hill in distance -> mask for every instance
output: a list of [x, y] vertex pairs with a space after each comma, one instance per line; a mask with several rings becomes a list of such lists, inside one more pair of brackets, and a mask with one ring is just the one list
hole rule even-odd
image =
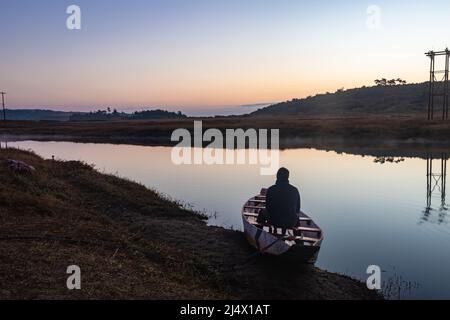
[[[274, 116], [335, 115], [351, 115], [414, 114], [426, 112], [428, 103], [429, 82], [415, 84], [382, 85], [344, 90], [340, 89], [333, 93], [319, 94], [301, 99], [296, 99], [268, 106], [251, 113], [246, 116]], [[68, 112], [37, 109], [29, 110], [20, 109], [12, 110], [7, 109], [6, 114], [8, 120], [57, 121], [104, 121], [127, 120], [152, 120], [175, 119], [185, 119], [189, 117], [180, 112], [171, 112], [163, 110], [150, 110], [131, 113], [118, 112], [110, 109], [91, 112]], [[436, 99], [435, 113], [443, 109], [441, 99]], [[436, 91], [442, 91], [438, 87]]]
[[147, 110], [143, 111], [135, 112], [131, 114], [108, 109], [109, 110], [99, 110], [95, 112], [74, 114], [68, 119], [71, 121], [103, 121], [126, 120], [153, 120], [176, 119], [180, 119], [188, 117], [180, 112], [171, 112], [164, 110], [159, 109], [155, 110]]
[[[7, 120], [26, 121], [96, 121], [127, 120], [146, 120], [175, 119], [186, 118], [186, 116], [180, 112], [171, 112], [163, 110], [149, 110], [131, 113], [127, 113], [109, 110], [100, 110], [93, 112], [71, 112], [36, 109], [6, 109], [6, 116]], [[3, 118], [3, 114], [1, 114], [1, 119]]]
[[[427, 83], [378, 86], [360, 88], [345, 90], [341, 89], [333, 93], [327, 93], [301, 99], [294, 99], [290, 101], [279, 103], [256, 111], [250, 114], [253, 116], [284, 116], [307, 115], [322, 115], [383, 114], [402, 114], [421, 113], [426, 112], [428, 105], [429, 81]], [[437, 98], [436, 103], [436, 110], [441, 110], [442, 103]]]
[[[76, 114], [75, 112], [69, 112], [48, 110], [38, 109], [6, 109], [6, 119], [9, 120], [23, 121], [27, 120], [34, 121], [69, 121], [70, 117]], [[1, 114], [1, 119], [3, 119], [3, 114]]]

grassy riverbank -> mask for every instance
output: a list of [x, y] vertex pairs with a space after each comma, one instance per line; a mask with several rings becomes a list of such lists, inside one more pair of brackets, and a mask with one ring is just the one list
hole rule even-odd
[[[427, 121], [421, 116], [414, 115], [390, 116], [363, 115], [348, 117], [337, 116], [295, 117], [249, 117], [196, 119], [202, 120], [204, 130], [211, 128], [217, 128], [221, 130], [242, 128], [269, 129], [280, 129], [280, 144], [281, 148], [298, 147], [310, 147], [323, 149], [344, 148], [364, 148], [379, 151], [397, 150], [400, 146], [413, 152], [430, 150], [438, 152], [450, 151], [450, 122], [437, 120], [433, 121]], [[12, 121], [0, 126], [0, 135], [12, 139], [22, 139], [108, 143], [118, 143], [144, 145], [174, 145], [170, 140], [172, 132], [176, 129], [183, 128], [193, 131], [194, 118], [184, 120], [132, 121], [88, 122], [22, 122]]]
[[[2, 264], [0, 271], [0, 299], [245, 299], [283, 298], [290, 299], [373, 299], [379, 297], [358, 281], [311, 267], [285, 266], [276, 261], [259, 258], [246, 265], [241, 265], [252, 251], [241, 233], [214, 227], [208, 227], [200, 215], [184, 209], [141, 185], [116, 177], [99, 173], [85, 163], [44, 160], [30, 152], [2, 149], [0, 153], [0, 260]], [[74, 263], [82, 268], [82, 291], [69, 291], [66, 287], [66, 267]], [[7, 166], [6, 159], [21, 160], [35, 167], [36, 171], [30, 174], [13, 173]]]

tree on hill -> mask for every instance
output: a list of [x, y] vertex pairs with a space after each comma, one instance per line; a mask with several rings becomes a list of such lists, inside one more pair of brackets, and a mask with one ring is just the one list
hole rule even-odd
[[391, 86], [395, 86], [396, 84], [396, 80], [394, 79], [390, 79], [392, 80], [388, 80], [387, 83], [387, 84]]
[[387, 79], [383, 78], [381, 79], [377, 79], [375, 80], [375, 84], [378, 86], [386, 86], [387, 84]]
[[378, 86], [387, 86], [404, 85], [408, 83], [404, 80], [400, 78], [387, 80], [386, 78], [381, 78], [383, 79], [378, 79], [374, 80], [375, 84]]

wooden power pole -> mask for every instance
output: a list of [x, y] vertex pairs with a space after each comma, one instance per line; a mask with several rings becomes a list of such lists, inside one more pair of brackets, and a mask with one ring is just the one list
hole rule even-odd
[[[2, 100], [3, 114], [3, 120], [5, 123], [6, 119], [5, 102], [5, 98], [6, 92], [0, 92], [1, 96], [2, 96]], [[7, 148], [7, 144], [5, 140], [5, 148]], [[1, 148], [1, 139], [0, 141], [0, 150]]]
[[6, 115], [5, 104], [5, 100], [4, 96], [6, 95], [6, 92], [0, 92], [0, 93], [2, 96], [2, 100], [3, 116], [3, 120], [6, 121]]

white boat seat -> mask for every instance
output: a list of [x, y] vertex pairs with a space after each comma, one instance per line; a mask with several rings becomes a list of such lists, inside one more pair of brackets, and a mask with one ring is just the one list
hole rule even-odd
[[[244, 215], [251, 217], [258, 217], [258, 214], [256, 213], [248, 212], [244, 212]], [[304, 221], [307, 222], [312, 220], [309, 218], [300, 217], [299, 219], [300, 221]], [[260, 209], [259, 207], [258, 209]]]

